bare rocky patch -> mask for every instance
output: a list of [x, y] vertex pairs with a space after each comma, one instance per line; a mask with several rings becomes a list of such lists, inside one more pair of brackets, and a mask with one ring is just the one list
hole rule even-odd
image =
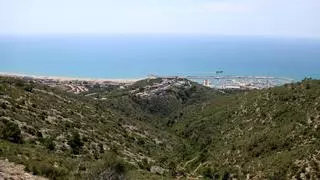
[[29, 173], [24, 170], [25, 168], [25, 166], [19, 164], [15, 164], [6, 160], [0, 160], [0, 180], [46, 180], [48, 179], [43, 177], [32, 175], [34, 174]]

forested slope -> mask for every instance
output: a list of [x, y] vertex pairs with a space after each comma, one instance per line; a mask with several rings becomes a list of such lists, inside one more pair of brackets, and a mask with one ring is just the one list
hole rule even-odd
[[233, 177], [243, 179], [247, 178], [254, 179], [301, 179], [305, 178], [310, 179], [320, 179], [320, 140], [320, 131], [319, 127], [320, 123], [320, 80], [304, 80], [302, 83], [290, 84], [280, 87], [253, 91], [227, 96], [216, 98], [210, 102], [192, 106], [185, 109], [184, 114], [178, 123], [174, 125], [174, 129], [181, 138], [190, 140], [190, 145], [185, 151], [195, 152], [196, 155], [188, 156], [188, 159], [196, 158], [193, 162], [188, 164], [187, 168], [191, 171], [198, 172], [202, 170], [204, 175], [211, 178], [216, 177], [222, 178]]

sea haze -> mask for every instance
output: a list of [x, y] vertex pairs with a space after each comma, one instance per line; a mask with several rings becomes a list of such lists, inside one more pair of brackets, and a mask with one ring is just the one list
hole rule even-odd
[[86, 37], [0, 37], [0, 71], [4, 72], [21, 73], [37, 75], [47, 75], [104, 78], [131, 78], [144, 77], [149, 74], [166, 75], [206, 75], [213, 74], [218, 70], [223, 70], [225, 75], [249, 75], [289, 77], [298, 80], [308, 76], [320, 79], [320, 40], [302, 39], [288, 39], [241, 37], [171, 36], [128, 36], [114, 35], [116, 36]]

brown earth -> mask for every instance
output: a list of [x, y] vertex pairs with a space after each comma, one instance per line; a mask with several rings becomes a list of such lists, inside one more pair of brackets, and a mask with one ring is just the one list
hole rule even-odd
[[25, 171], [24, 170], [25, 166], [17, 164], [12, 163], [7, 160], [0, 160], [0, 180], [47, 180], [49, 179], [38, 176], [32, 175], [32, 174]]

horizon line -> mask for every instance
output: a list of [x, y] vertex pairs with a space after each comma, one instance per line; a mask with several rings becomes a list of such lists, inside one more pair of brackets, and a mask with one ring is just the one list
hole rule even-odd
[[141, 36], [150, 37], [163, 37], [165, 36], [170, 37], [174, 36], [179, 37], [206, 37], [227, 38], [250, 38], [271, 39], [297, 39], [316, 40], [320, 40], [320, 36], [295, 36], [273, 35], [262, 35], [264, 34], [259, 35], [253, 34], [255, 35], [245, 34], [228, 34], [194, 33], [123, 33], [119, 32], [121, 33], [24, 33], [26, 34], [20, 33], [0, 33], [0, 38], [11, 37], [15, 38], [24, 37], [118, 37], [116, 36], [132, 37], [136, 36], [137, 37]]

